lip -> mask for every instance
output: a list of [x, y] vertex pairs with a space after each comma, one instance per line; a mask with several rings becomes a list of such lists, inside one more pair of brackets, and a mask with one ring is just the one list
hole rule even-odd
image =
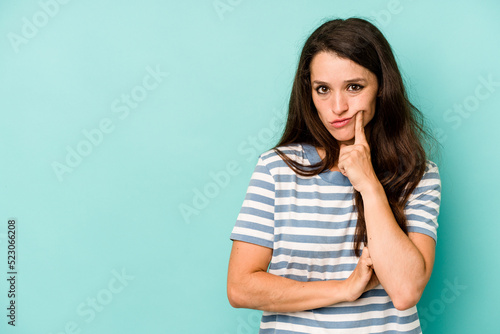
[[350, 118], [345, 118], [336, 120], [329, 123], [335, 128], [341, 128], [345, 126], [349, 123], [352, 118], [352, 117]]

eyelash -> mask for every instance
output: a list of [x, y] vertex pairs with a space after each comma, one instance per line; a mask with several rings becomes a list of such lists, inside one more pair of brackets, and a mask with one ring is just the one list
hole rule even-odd
[[[347, 87], [355, 87], [357, 88], [353, 90], [349, 90], [355, 92], [359, 91], [364, 88], [364, 86], [357, 84], [351, 84]], [[323, 86], [319, 86], [316, 88], [316, 92], [320, 95], [323, 95], [327, 93], [325, 92], [320, 92], [320, 89], [324, 88], [328, 88], [327, 87], [322, 85]]]

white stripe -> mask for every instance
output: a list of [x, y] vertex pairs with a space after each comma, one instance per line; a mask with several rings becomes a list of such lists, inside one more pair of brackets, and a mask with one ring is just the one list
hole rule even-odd
[[[327, 186], [323, 186], [316, 184], [307, 184], [309, 185], [300, 184], [300, 185], [294, 182], [286, 182], [282, 182], [276, 183], [276, 190], [295, 190], [298, 192], [316, 192], [325, 194], [334, 193], [346, 194], [351, 195], [352, 191], [352, 186], [339, 186], [331, 184]], [[320, 179], [320, 177], [316, 175], [315, 179]]]
[[240, 213], [237, 220], [239, 220], [248, 222], [252, 222], [263, 225], [271, 227], [274, 225], [273, 220], [272, 220], [258, 216], [254, 216], [249, 214], [244, 213]]
[[273, 236], [272, 234], [263, 232], [261, 231], [250, 229], [242, 227], [236, 227], [233, 229], [233, 233], [238, 234], [245, 235], [258, 238], [263, 239], [267, 241], [271, 241], [272, 243]]
[[[418, 221], [408, 221], [408, 227], [416, 227], [433, 232], [435, 235], [437, 231], [437, 229], [436, 228], [432, 228], [426, 223]], [[437, 222], [435, 222], [436, 224], [437, 227]]]
[[350, 235], [354, 235], [355, 231], [355, 226], [351, 227], [343, 229], [343, 228], [336, 229], [332, 228], [333, 229], [316, 228], [285, 226], [275, 228], [275, 233], [282, 234], [300, 236], [312, 236], [341, 237], [346, 235], [346, 234]]
[[284, 205], [293, 204], [301, 206], [317, 207], [346, 208], [351, 208], [355, 202], [351, 201], [333, 199], [329, 200], [323, 199], [311, 199], [292, 197], [277, 197], [276, 200], [276, 205]]
[[248, 188], [247, 193], [260, 195], [271, 199], [274, 199], [275, 195], [276, 194], [272, 191], [264, 188], [256, 187], [252, 185], [251, 184]]
[[387, 331], [409, 331], [417, 328], [419, 324], [418, 320], [408, 324], [404, 324], [390, 323], [383, 325], [364, 327], [355, 328], [327, 329], [294, 324], [277, 322], [262, 323], [261, 326], [262, 329], [271, 328], [271, 329], [275, 328], [281, 330], [295, 331], [307, 333], [322, 334], [365, 334], [382, 332]]
[[[418, 197], [424, 195], [424, 194], [439, 199], [441, 198], [440, 193], [439, 191], [432, 189], [434, 190], [429, 190], [424, 192], [415, 194], [411, 194], [408, 201], [412, 202], [412, 206], [414, 203], [423, 204], [435, 204], [434, 202], [430, 202], [426, 200], [422, 200], [418, 199]], [[420, 185], [415, 189], [417, 190], [422, 187]]]
[[274, 269], [269, 269], [269, 273], [283, 277], [292, 275], [307, 278], [308, 281], [312, 279], [317, 280], [335, 280], [346, 279], [351, 275], [352, 271], [347, 270], [335, 272], [319, 272], [304, 270], [295, 269], [291, 268], [284, 268], [276, 270]]
[[[403, 317], [412, 315], [416, 312], [416, 308], [412, 306], [412, 308], [402, 311], [395, 309], [390, 309], [379, 311], [372, 311], [355, 313], [341, 314], [326, 314], [306, 312], [282, 313], [284, 314], [297, 317], [304, 319], [320, 321], [325, 322], [331, 321], [340, 323], [343, 322], [357, 321], [361, 319], [374, 319], [386, 317], [391, 316], [396, 316]], [[391, 302], [389, 298], [386, 298], [387, 299], [381, 303]], [[375, 304], [376, 302], [372, 300], [369, 302]], [[381, 297], [377, 297], [375, 298], [381, 299]]]

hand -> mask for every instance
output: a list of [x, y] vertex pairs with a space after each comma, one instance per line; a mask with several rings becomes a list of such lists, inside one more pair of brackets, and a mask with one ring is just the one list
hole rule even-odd
[[349, 277], [343, 282], [345, 282], [347, 297], [347, 301], [354, 301], [358, 299], [361, 295], [363, 293], [373, 288], [379, 284], [378, 279], [373, 269], [373, 265], [371, 257], [370, 258], [368, 247], [364, 247], [360, 258], [356, 267]]
[[338, 167], [340, 171], [344, 176], [348, 177], [351, 183], [356, 190], [361, 193], [369, 187], [379, 182], [372, 165], [371, 161], [370, 148], [365, 135], [363, 123], [363, 111], [359, 111], [355, 116], [355, 131], [354, 144], [352, 145], [341, 144], [340, 149]]

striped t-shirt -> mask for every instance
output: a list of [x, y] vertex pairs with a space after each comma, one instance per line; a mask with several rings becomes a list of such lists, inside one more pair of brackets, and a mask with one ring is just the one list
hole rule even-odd
[[[348, 178], [336, 171], [325, 171], [313, 177], [302, 177], [289, 168], [274, 150], [269, 150], [260, 156], [249, 185], [247, 193], [230, 238], [271, 248], [273, 252], [268, 272], [274, 274], [299, 281], [342, 280], [348, 278], [356, 266], [359, 258], [354, 255], [353, 240], [357, 219], [353, 196], [353, 188]], [[326, 307], [300, 312], [279, 313], [263, 311], [260, 328], [260, 334], [279, 333], [343, 333], [421, 333], [420, 325], [416, 307], [401, 311], [397, 310], [382, 286], [378, 286], [366, 292], [356, 301], [339, 303]], [[410, 197], [405, 209], [409, 232], [423, 233], [437, 240], [436, 234], [441, 192], [440, 179], [437, 166], [428, 160], [424, 176]], [[293, 144], [279, 149], [290, 157], [306, 166], [321, 160], [314, 146], [306, 144]]]

